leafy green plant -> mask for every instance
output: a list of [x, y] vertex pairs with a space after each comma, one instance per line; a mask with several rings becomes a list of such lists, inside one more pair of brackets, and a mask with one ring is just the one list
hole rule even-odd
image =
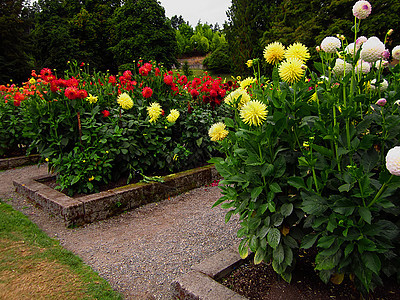
[[[364, 296], [384, 281], [386, 276], [400, 276], [398, 270], [400, 259], [398, 248], [400, 231], [398, 194], [400, 181], [397, 162], [400, 126], [399, 103], [400, 90], [397, 80], [400, 69], [399, 65], [384, 72], [384, 58], [389, 58], [384, 45], [377, 37], [357, 39], [361, 20], [356, 17], [354, 43], [347, 43], [345, 38], [327, 37], [321, 44], [321, 62], [315, 62], [314, 67], [319, 73], [306, 73], [306, 61], [310, 56], [306, 47], [296, 42], [286, 49], [278, 42], [267, 46], [264, 53], [267, 62], [275, 65], [270, 81], [256, 72], [254, 79], [241, 81], [241, 85], [253, 99], [242, 93], [231, 93], [226, 100], [232, 116], [211, 127], [209, 134], [212, 140], [217, 141], [227, 157], [212, 159], [223, 178], [222, 196], [215, 204], [228, 209], [226, 221], [234, 214], [239, 214], [241, 225], [238, 236], [243, 238], [238, 250], [243, 258], [247, 256], [249, 247], [255, 254], [255, 264], [262, 261], [271, 262], [274, 270], [286, 280], [290, 281], [297, 248], [316, 248], [315, 268], [324, 282], [332, 280], [339, 284], [347, 275]], [[364, 5], [354, 10], [364, 12]], [[362, 68], [362, 64], [368, 64], [368, 68]]]

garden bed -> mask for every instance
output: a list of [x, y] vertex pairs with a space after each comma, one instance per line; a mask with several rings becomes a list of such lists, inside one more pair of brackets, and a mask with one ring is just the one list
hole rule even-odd
[[[274, 271], [271, 265], [263, 263], [256, 265], [252, 262], [252, 256], [246, 259], [241, 259], [235, 246], [223, 251], [192, 267], [192, 271], [186, 274], [173, 283], [175, 296], [179, 299], [215, 299], [248, 299], [252, 300], [275, 299], [311, 299], [315, 300], [324, 299], [361, 299], [359, 294], [350, 280], [346, 278], [341, 285], [335, 285], [331, 283], [324, 284], [314, 270], [314, 259], [315, 253], [311, 251], [302, 251], [290, 284], [286, 282], [278, 275]], [[369, 299], [393, 300], [400, 299], [400, 287], [393, 278], [384, 281], [385, 286], [376, 288], [375, 292], [371, 294]]]
[[24, 156], [20, 156], [4, 158], [0, 159], [0, 170], [5, 170], [23, 166], [25, 165], [34, 164], [38, 162], [40, 158], [41, 157], [37, 154], [32, 154], [34, 155]]
[[30, 179], [25, 181], [15, 180], [14, 184], [16, 191], [24, 195], [33, 201], [45, 211], [58, 218], [68, 226], [78, 226], [83, 224], [101, 220], [148, 203], [158, 201], [187, 191], [209, 183], [219, 177], [213, 165], [198, 168], [162, 177], [165, 182], [138, 183], [126, 185], [97, 193], [74, 198], [72, 198], [46, 185], [45, 181], [53, 180], [54, 176], [48, 175]]

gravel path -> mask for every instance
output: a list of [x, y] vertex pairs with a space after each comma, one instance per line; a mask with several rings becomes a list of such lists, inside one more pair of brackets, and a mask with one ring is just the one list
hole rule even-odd
[[218, 187], [202, 187], [161, 202], [149, 204], [115, 217], [73, 229], [67, 229], [54, 218], [34, 206], [24, 197], [16, 193], [12, 184], [13, 179], [37, 176], [47, 173], [47, 167], [28, 166], [21, 168], [0, 172], [0, 198], [9, 202], [18, 210], [25, 214], [51, 237], [58, 239], [62, 246], [78, 255], [127, 299], [172, 299], [170, 288], [174, 279], [188, 272], [191, 266], [224, 249], [239, 242], [236, 233], [239, 226], [237, 217], [233, 217], [229, 223], [225, 224], [224, 219], [226, 211], [219, 207], [211, 208], [212, 205], [221, 195]]

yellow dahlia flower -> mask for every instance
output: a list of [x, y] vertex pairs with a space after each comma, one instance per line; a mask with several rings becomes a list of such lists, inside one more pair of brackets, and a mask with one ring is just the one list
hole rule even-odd
[[256, 79], [254, 78], [249, 77], [245, 79], [240, 82], [240, 86], [243, 90], [247, 88], [250, 85], [256, 81]]
[[227, 136], [229, 132], [226, 129], [226, 127], [224, 123], [220, 122], [213, 124], [210, 128], [208, 133], [211, 139], [211, 141], [218, 141], [222, 140]]
[[253, 60], [247, 60], [246, 65], [248, 66], [246, 67], [250, 67], [249, 68], [253, 66]]
[[268, 63], [276, 65], [277, 64], [282, 60], [284, 59], [285, 51], [285, 47], [279, 42], [275, 42], [267, 45], [264, 50], [264, 57]]
[[173, 109], [169, 112], [171, 113], [166, 117], [168, 122], [173, 123], [177, 120], [180, 115], [179, 111], [175, 109]]
[[93, 95], [89, 93], [89, 95], [90, 96], [86, 97], [86, 102], [87, 100], [90, 104], [97, 103], [98, 99], [98, 98], [97, 96], [93, 96]]
[[307, 47], [300, 43], [295, 43], [290, 46], [289, 46], [284, 55], [286, 59], [296, 58], [304, 62], [305, 62], [310, 58], [310, 54], [307, 48]]
[[[246, 90], [242, 89], [243, 88], [238, 88], [225, 97], [224, 101], [228, 104], [235, 107], [236, 103], [239, 109], [248, 102], [249, 102], [251, 98], [250, 97]], [[240, 101], [239, 99], [240, 96]], [[239, 100], [239, 104], [238, 102]]]
[[305, 70], [303, 63], [301, 60], [293, 58], [294, 59], [288, 59], [285, 61], [280, 65], [278, 70], [279, 74], [283, 81], [288, 82], [286, 83], [291, 84], [300, 80], [304, 74]]
[[244, 105], [240, 111], [240, 116], [244, 123], [246, 124], [258, 126], [261, 125], [266, 118], [267, 114], [267, 109], [266, 105], [257, 100], [253, 100]]
[[120, 105], [122, 109], [127, 110], [133, 107], [133, 102], [130, 96], [126, 93], [123, 93], [119, 95], [117, 99], [118, 104]]
[[147, 106], [147, 111], [150, 118], [150, 123], [151, 123], [157, 120], [162, 113], [162, 109], [160, 104], [156, 102], [152, 103], [151, 104], [148, 108]]

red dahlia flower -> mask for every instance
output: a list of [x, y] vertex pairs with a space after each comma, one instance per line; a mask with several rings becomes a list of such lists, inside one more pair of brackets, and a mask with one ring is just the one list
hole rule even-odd
[[107, 110], [103, 110], [101, 113], [103, 114], [103, 117], [108, 117], [110, 114], [111, 113]]
[[145, 66], [141, 66], [139, 69], [139, 71], [140, 75], [145, 76], [147, 76], [149, 72], [149, 71]]
[[152, 64], [148, 63], [146, 63], [142, 66], [148, 70], [149, 73], [152, 69]]
[[165, 74], [164, 76], [164, 80], [165, 84], [170, 85], [172, 85], [173, 81], [173, 77], [174, 76]]
[[113, 75], [112, 74], [109, 78], [108, 82], [112, 84], [114, 87], [116, 83], [116, 77]]
[[127, 79], [127, 80], [131, 80], [132, 76], [132, 72], [129, 70], [127, 70], [123, 72], [123, 77]]
[[144, 87], [142, 91], [142, 94], [144, 98], [150, 98], [152, 96], [153, 92], [153, 90], [149, 87]]
[[88, 98], [88, 94], [86, 90], [80, 90], [79, 89], [77, 98], [82, 99], [86, 98], [87, 96]]
[[197, 99], [198, 95], [199, 97], [199, 93], [196, 89], [192, 89], [190, 92], [190, 93], [193, 98], [193, 99]]
[[79, 93], [79, 90], [75, 87], [67, 87], [65, 90], [65, 95], [68, 99], [72, 100], [77, 98]]

